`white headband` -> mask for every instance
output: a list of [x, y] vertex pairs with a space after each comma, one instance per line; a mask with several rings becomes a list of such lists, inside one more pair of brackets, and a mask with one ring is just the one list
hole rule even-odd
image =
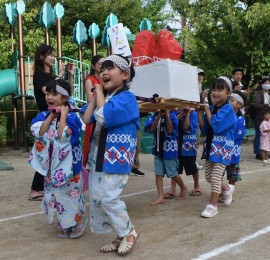
[[56, 92], [64, 96], [69, 96], [68, 92], [66, 91], [68, 90], [66, 90], [62, 87], [58, 85], [56, 85]]
[[232, 83], [229, 78], [225, 77], [226, 76], [222, 76], [217, 79], [223, 79], [227, 84], [231, 91], [232, 91]]
[[130, 75], [131, 73], [129, 65], [127, 61], [123, 58], [117, 55], [111, 55], [107, 57], [104, 61], [111, 61], [117, 65], [120, 69], [128, 73], [129, 74], [129, 78], [128, 78], [127, 82], [130, 82]]
[[238, 94], [236, 93], [232, 93], [230, 96], [234, 98], [239, 102], [243, 105], [242, 106], [244, 105], [244, 101], [242, 97]]

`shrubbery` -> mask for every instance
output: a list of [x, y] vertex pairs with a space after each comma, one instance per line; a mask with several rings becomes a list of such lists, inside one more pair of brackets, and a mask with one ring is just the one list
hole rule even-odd
[[[13, 145], [14, 143], [14, 134], [13, 117], [14, 119], [13, 108], [12, 97], [8, 96], [0, 100], [0, 144], [4, 144]], [[31, 121], [36, 115], [38, 111], [36, 103], [34, 99], [30, 99], [26, 101], [27, 119], [27, 127], [26, 132], [27, 142], [30, 147], [33, 143], [34, 139], [30, 132]], [[23, 130], [22, 111], [21, 100], [19, 99], [17, 100], [18, 106], [17, 110], [18, 128], [18, 146], [22, 145], [23, 141], [23, 134], [22, 136]]]

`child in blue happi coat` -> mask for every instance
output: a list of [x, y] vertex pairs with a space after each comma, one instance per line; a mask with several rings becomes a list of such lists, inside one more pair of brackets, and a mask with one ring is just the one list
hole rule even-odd
[[108, 233], [114, 231], [118, 234], [113, 242], [101, 247], [100, 251], [104, 253], [117, 251], [121, 255], [125, 255], [132, 249], [136, 242], [138, 235], [129, 217], [125, 203], [120, 200], [120, 196], [127, 183], [132, 167], [137, 143], [137, 132], [140, 126], [139, 109], [135, 96], [130, 92], [128, 83], [131, 81], [135, 74], [134, 68], [129, 65], [129, 61], [121, 55], [111, 55], [105, 59], [101, 66], [100, 73], [101, 84], [95, 85], [95, 93], [84, 114], [84, 123], [89, 124], [95, 120], [95, 130], [91, 141], [88, 159], [88, 166], [90, 170], [89, 183], [91, 230], [96, 233]]
[[179, 165], [178, 158], [178, 146], [177, 142], [178, 130], [178, 121], [176, 113], [168, 110], [164, 111], [162, 110], [157, 113], [153, 114], [145, 123], [145, 131], [150, 133], [154, 133], [154, 140], [152, 152], [154, 156], [156, 180], [156, 185], [158, 193], [158, 198], [151, 203], [152, 207], [153, 206], [164, 203], [163, 182], [163, 178], [165, 174], [179, 185], [181, 191], [177, 199], [184, 199], [187, 191], [182, 178], [178, 174], [178, 169]]
[[80, 137], [81, 129], [81, 122], [75, 112], [69, 112], [68, 98], [71, 94], [71, 88], [68, 82], [60, 79], [50, 81], [46, 86], [46, 90], [45, 99], [49, 109], [52, 108], [55, 110], [41, 112], [32, 120], [31, 131], [36, 138], [29, 160], [29, 164], [37, 171], [45, 177], [45, 191], [41, 206], [45, 211], [49, 225], [53, 223], [53, 212], [56, 207], [59, 228], [62, 229], [58, 233], [58, 237], [63, 238], [78, 238], [83, 234], [87, 225], [88, 219], [83, 217], [84, 211], [84, 200], [82, 192], [82, 182], [81, 178], [82, 160]]
[[245, 124], [244, 110], [243, 108], [247, 100], [246, 94], [240, 91], [236, 90], [230, 95], [229, 100], [235, 112], [237, 117], [237, 121], [234, 136], [234, 146], [230, 165], [226, 166], [227, 176], [227, 180], [229, 181], [229, 185], [222, 182], [222, 189], [225, 191], [221, 195], [219, 201], [222, 202], [226, 205], [230, 205], [232, 201], [232, 196], [235, 189], [235, 183], [241, 180], [240, 169], [239, 165], [241, 157], [242, 147], [242, 140], [246, 133]]
[[[197, 196], [201, 194], [199, 182], [199, 176], [198, 169], [196, 163], [197, 149], [198, 127], [198, 119], [197, 112], [192, 108], [183, 108], [177, 116], [179, 121], [178, 128], [178, 156], [179, 164], [178, 173], [181, 174], [183, 173], [183, 170], [185, 170], [186, 175], [192, 175], [194, 182], [194, 187], [190, 195], [193, 196]], [[176, 185], [175, 181], [172, 178], [171, 184], [171, 188], [169, 192], [165, 193], [165, 198], [170, 198], [174, 196]]]
[[[223, 173], [227, 165], [231, 164], [231, 159], [234, 147], [234, 136], [237, 118], [233, 109], [228, 100], [232, 90], [232, 82], [228, 77], [222, 76], [216, 80], [212, 88], [212, 98], [214, 105], [208, 107], [208, 105], [203, 105], [205, 113], [203, 118], [201, 109], [198, 114], [199, 123], [203, 134], [206, 135], [206, 149], [205, 178], [211, 185], [211, 198], [205, 209], [201, 214], [201, 217], [210, 218], [218, 214], [217, 205], [222, 188], [221, 185]], [[228, 185], [227, 189], [231, 189]]]

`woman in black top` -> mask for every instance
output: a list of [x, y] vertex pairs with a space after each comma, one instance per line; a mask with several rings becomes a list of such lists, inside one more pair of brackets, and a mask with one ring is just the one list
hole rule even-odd
[[[51, 80], [64, 77], [64, 64], [59, 69], [59, 74], [60, 75], [56, 76], [52, 74], [52, 68], [54, 67], [55, 61], [54, 49], [50, 45], [42, 44], [37, 49], [35, 54], [34, 63], [34, 72], [33, 77], [34, 93], [37, 104], [40, 111], [45, 111], [49, 108], [45, 100], [46, 88], [46, 84]], [[29, 200], [42, 200], [43, 194], [40, 192], [44, 190], [44, 176], [43, 176], [37, 172], [35, 172], [31, 188], [31, 192], [29, 194]], [[71, 66], [69, 72], [69, 82], [72, 88], [73, 86], [74, 66]]]

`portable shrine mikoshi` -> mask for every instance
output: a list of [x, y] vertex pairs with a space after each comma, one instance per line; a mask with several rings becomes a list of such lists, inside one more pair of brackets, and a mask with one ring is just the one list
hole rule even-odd
[[[178, 110], [184, 107], [199, 108], [200, 97], [198, 87], [198, 78], [197, 67], [189, 64], [168, 59], [165, 59], [160, 61], [155, 62], [141, 66], [135, 68], [135, 76], [131, 84], [131, 90], [136, 96], [139, 104], [140, 112], [154, 112], [160, 110]], [[145, 98], [147, 97], [153, 97], [151, 98]]]

